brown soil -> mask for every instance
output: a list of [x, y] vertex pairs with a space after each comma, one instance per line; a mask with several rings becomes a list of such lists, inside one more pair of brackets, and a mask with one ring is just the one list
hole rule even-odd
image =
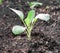
[[[21, 0], [17, 1], [19, 0], [4, 0], [2, 5], [0, 5], [0, 53], [60, 53], [60, 1], [58, 0], [43, 0], [45, 1], [41, 0], [37, 0], [36, 1], [41, 2], [43, 3], [43, 6], [39, 6], [35, 7], [36, 13], [36, 14], [39, 13], [49, 13], [51, 15], [51, 19], [47, 22], [40, 20], [39, 19], [35, 26], [33, 30], [32, 31], [31, 37], [31, 41], [27, 40], [27, 38], [26, 34], [23, 34], [15, 36], [16, 35], [12, 34], [11, 30], [14, 25], [23, 25], [21, 21], [17, 15], [8, 8], [12, 8], [20, 10], [24, 12], [26, 18], [27, 13], [30, 9], [28, 4], [27, 1], [31, 2], [31, 0]], [[47, 8], [48, 5], [49, 8]], [[34, 1], [36, 0], [32, 0], [33, 1]]]

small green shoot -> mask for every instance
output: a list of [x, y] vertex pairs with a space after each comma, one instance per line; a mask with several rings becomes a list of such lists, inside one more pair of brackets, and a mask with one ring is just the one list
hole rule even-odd
[[24, 19], [24, 15], [22, 11], [16, 10], [12, 8], [9, 8], [13, 11], [19, 16], [23, 23], [25, 27], [17, 25], [15, 26], [13, 26], [12, 31], [15, 35], [23, 33], [25, 31], [26, 31], [28, 39], [29, 40], [31, 40], [31, 32], [37, 20], [38, 19], [45, 20], [43, 21], [48, 21], [50, 19], [50, 15], [48, 14], [38, 14], [35, 18], [35, 10], [30, 10], [28, 13], [27, 18]]
[[42, 6], [43, 4], [39, 2], [30, 2], [29, 5], [31, 9], [34, 9], [34, 7], [39, 5]]

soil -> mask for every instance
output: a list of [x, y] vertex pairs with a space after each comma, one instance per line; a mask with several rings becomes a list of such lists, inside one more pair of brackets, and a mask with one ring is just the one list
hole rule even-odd
[[[0, 6], [0, 53], [60, 53], [60, 0], [43, 0], [45, 1], [41, 0], [3, 0], [3, 2]], [[28, 4], [28, 2], [32, 2], [30, 1], [36, 1], [44, 3], [42, 4], [44, 5], [35, 7], [36, 13], [36, 14], [41, 13], [49, 13], [50, 15], [50, 20], [47, 22], [40, 20], [38, 20], [33, 30], [32, 31], [31, 38], [30, 42], [28, 39], [27, 41], [27, 37], [26, 34], [14, 35], [11, 31], [12, 27], [15, 25], [23, 25], [21, 21], [17, 15], [8, 8], [12, 8], [23, 11], [25, 15], [25, 18], [27, 16], [27, 12], [30, 10], [31, 10]]]

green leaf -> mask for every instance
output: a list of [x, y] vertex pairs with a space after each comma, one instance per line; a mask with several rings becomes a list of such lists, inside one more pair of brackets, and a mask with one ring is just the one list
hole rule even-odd
[[3, 0], [0, 0], [0, 6], [3, 2]]
[[25, 20], [26, 25], [29, 26], [30, 26], [31, 23], [35, 15], [35, 10], [30, 10], [28, 13], [28, 15], [26, 19]]
[[47, 21], [50, 19], [50, 15], [48, 14], [39, 14], [34, 18], [38, 18], [42, 20]]
[[44, 5], [42, 3], [38, 2], [32, 2], [29, 4], [31, 9], [32, 9], [36, 6], [41, 5], [39, 6]]
[[34, 18], [32, 21], [32, 25], [34, 23], [35, 24], [37, 20], [37, 18]]
[[14, 35], [15, 33], [15, 35], [23, 33], [25, 30], [27, 28], [22, 26], [16, 25], [14, 27], [13, 25], [12, 31]]
[[16, 10], [12, 8], [9, 8], [16, 13], [20, 18], [22, 21], [24, 19], [24, 15], [22, 11]]

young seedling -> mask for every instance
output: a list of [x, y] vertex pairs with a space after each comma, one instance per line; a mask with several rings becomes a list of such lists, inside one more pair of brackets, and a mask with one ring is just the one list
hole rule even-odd
[[15, 26], [13, 26], [12, 31], [15, 35], [23, 33], [25, 31], [26, 31], [28, 39], [29, 40], [31, 40], [31, 32], [37, 20], [38, 19], [45, 20], [43, 21], [48, 21], [50, 19], [50, 15], [48, 14], [38, 14], [35, 18], [35, 10], [30, 10], [28, 13], [27, 18], [24, 19], [24, 15], [22, 11], [16, 10], [12, 8], [9, 8], [13, 11], [19, 16], [25, 27], [17, 25]]
[[39, 5], [42, 6], [43, 4], [39, 2], [30, 2], [29, 5], [31, 9], [34, 9], [34, 7]]

